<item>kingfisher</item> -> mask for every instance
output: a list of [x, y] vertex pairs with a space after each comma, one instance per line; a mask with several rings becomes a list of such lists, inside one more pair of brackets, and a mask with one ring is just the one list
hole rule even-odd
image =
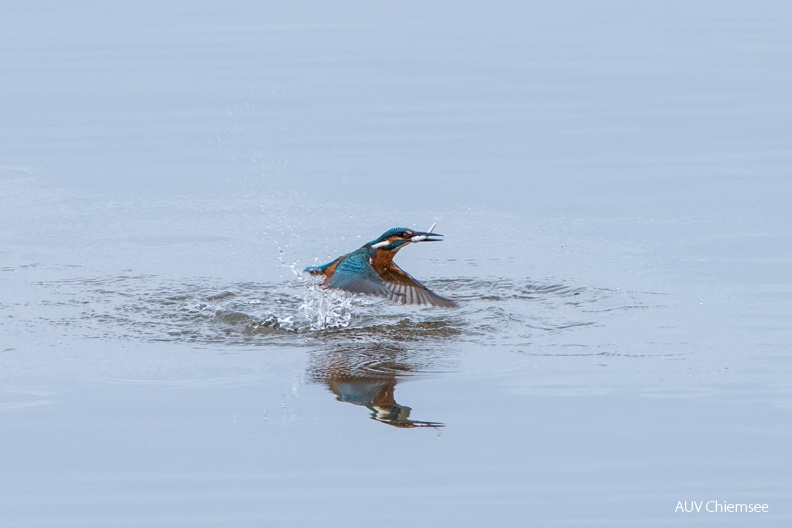
[[303, 270], [313, 275], [325, 276], [322, 286], [345, 290], [350, 292], [384, 297], [403, 304], [423, 304], [444, 307], [457, 307], [456, 301], [437, 295], [394, 263], [393, 258], [399, 250], [412, 243], [440, 241], [443, 235], [433, 232], [434, 224], [426, 233], [401, 227], [389, 229], [378, 238], [365, 244], [358, 249], [320, 266], [310, 266]]

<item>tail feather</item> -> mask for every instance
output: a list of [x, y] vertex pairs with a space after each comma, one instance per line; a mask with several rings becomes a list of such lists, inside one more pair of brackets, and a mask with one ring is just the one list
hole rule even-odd
[[323, 274], [324, 272], [323, 266], [307, 266], [303, 271], [313, 275]]

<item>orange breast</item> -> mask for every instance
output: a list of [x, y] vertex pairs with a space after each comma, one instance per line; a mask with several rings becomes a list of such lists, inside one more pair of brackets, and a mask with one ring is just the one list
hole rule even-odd
[[381, 276], [389, 272], [392, 266], [393, 256], [393, 252], [382, 250], [376, 250], [371, 260], [372, 268]]

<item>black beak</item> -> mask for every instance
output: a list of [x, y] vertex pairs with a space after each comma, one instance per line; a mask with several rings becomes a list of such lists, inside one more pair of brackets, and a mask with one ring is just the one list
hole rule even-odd
[[411, 238], [411, 242], [419, 242], [442, 241], [442, 236], [444, 235], [432, 232], [414, 232]]

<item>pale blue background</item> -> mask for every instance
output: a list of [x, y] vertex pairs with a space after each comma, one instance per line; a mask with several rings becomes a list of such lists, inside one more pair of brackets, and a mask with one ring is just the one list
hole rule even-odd
[[[24, 2], [0, 6], [0, 496], [1, 524], [11, 526], [492, 526], [787, 526], [792, 520], [791, 440], [792, 247], [789, 202], [792, 192], [792, 14], [787, 2], [549, 2], [532, 4], [443, 2]], [[406, 249], [398, 258], [405, 269], [463, 304], [456, 312], [353, 301], [344, 314], [347, 328], [312, 331], [322, 301], [341, 310], [343, 301], [313, 289], [292, 271], [351, 250], [397, 224], [424, 229], [436, 220], [446, 242]], [[367, 408], [337, 401], [332, 380], [390, 388], [414, 420], [444, 422], [445, 428], [402, 429], [375, 422]], [[674, 514], [677, 500], [769, 503], [769, 514]]]

